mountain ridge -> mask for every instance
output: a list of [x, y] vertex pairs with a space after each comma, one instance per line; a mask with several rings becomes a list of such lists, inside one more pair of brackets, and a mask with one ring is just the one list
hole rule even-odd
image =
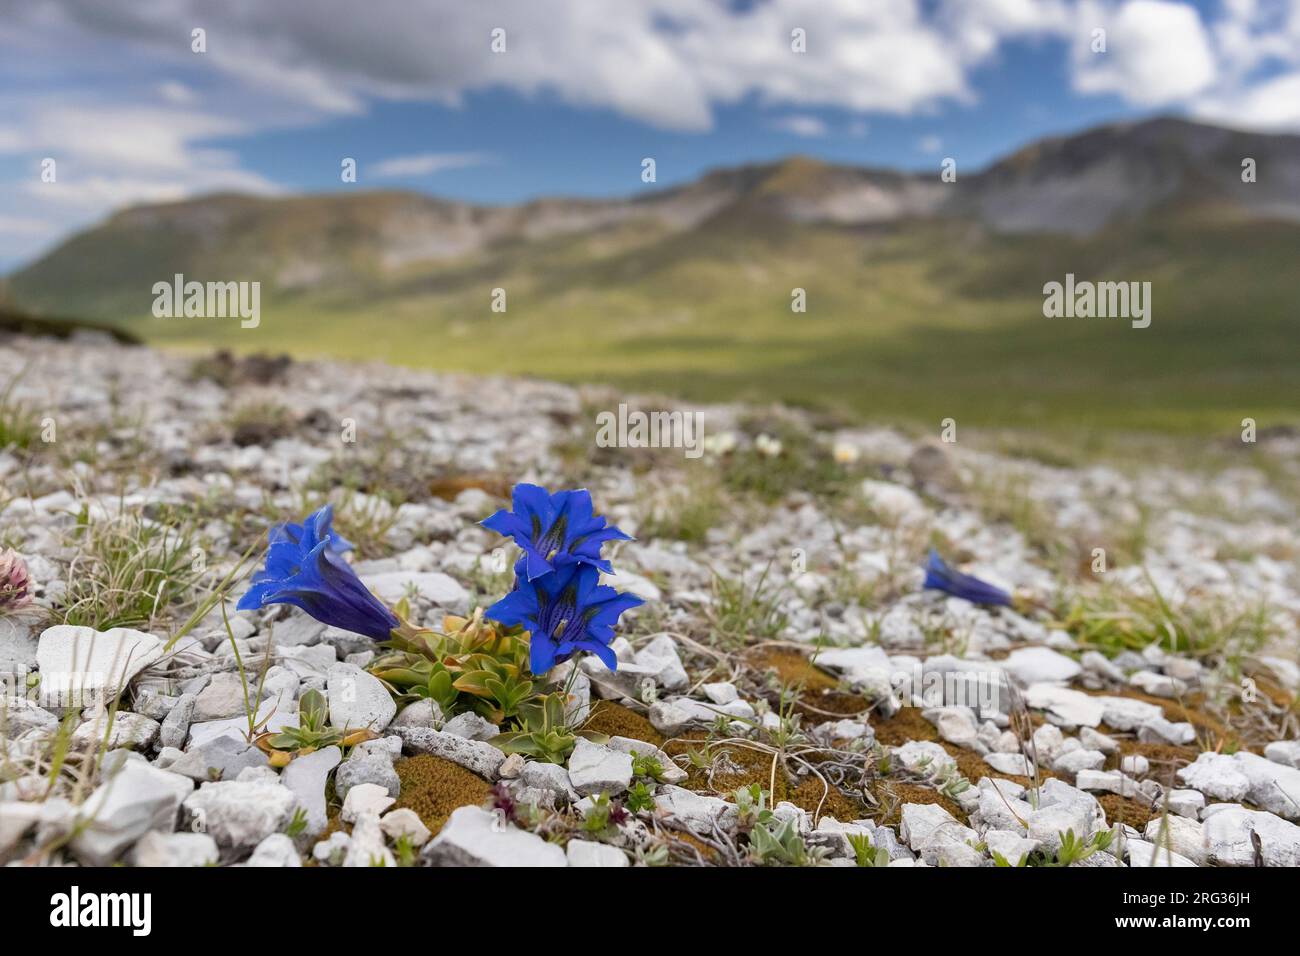
[[[396, 190], [270, 199], [233, 195], [125, 210], [10, 277], [13, 304], [29, 311], [120, 323], [153, 342], [378, 359], [405, 364], [604, 382], [710, 400], [770, 397], [904, 419], [940, 420], [960, 407], [993, 423], [1051, 420], [1186, 429], [1256, 417], [1300, 421], [1300, 355], [1292, 274], [1300, 243], [1300, 137], [1246, 134], [1174, 120], [1108, 126], [1033, 144], [951, 184], [937, 176], [830, 164], [804, 157], [712, 171], [691, 182], [624, 199], [547, 199], [494, 208]], [[1118, 324], [1046, 320], [1041, 290], [1071, 273], [1080, 279], [1151, 282], [1155, 301], [1152, 328], [1120, 335]], [[189, 280], [261, 282], [262, 320], [254, 332], [222, 319], [155, 318], [152, 288], [179, 273]], [[1257, 160], [1259, 182], [1241, 182], [1242, 156]], [[807, 311], [792, 309], [793, 289], [806, 291]]]

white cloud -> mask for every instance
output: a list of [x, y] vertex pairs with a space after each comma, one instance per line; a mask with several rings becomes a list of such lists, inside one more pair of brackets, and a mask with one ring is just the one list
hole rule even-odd
[[1193, 106], [1192, 114], [1203, 120], [1228, 126], [1262, 130], [1283, 131], [1300, 129], [1300, 70], [1276, 77], [1226, 97], [1210, 96], [1197, 101]]
[[212, 138], [241, 135], [250, 129], [239, 121], [178, 108], [90, 104], [74, 106], [47, 99], [20, 110], [16, 119], [0, 129], [0, 151], [37, 153], [61, 158], [72, 157], [104, 167], [183, 174], [207, 166], [227, 166], [236, 162], [232, 153], [198, 149], [195, 144]]
[[184, 84], [173, 80], [162, 81], [158, 86], [158, 93], [167, 102], [179, 105], [187, 105], [195, 102], [196, 98], [194, 91]]
[[[717, 108], [752, 98], [765, 106], [913, 115], [949, 102], [973, 102], [971, 73], [995, 59], [1010, 40], [1038, 37], [1065, 44], [1074, 87], [1082, 94], [1113, 94], [1140, 106], [1188, 105], [1197, 95], [1244, 96], [1261, 81], [1247, 74], [1261, 63], [1300, 56], [1300, 0], [1223, 0], [1208, 25], [1189, 0], [766, 0], [743, 6], [723, 0], [620, 0], [616, 17], [605, 0], [495, 0], [491, 4], [458, 0], [366, 0], [314, 0], [310, 3], [204, 2], [200, 0], [143, 0], [130, 4], [106, 4], [98, 0], [30, 0], [11, 4], [0, 41], [36, 34], [47, 48], [100, 41], [111, 60], [169, 65], [173, 73], [161, 91], [165, 100], [178, 105], [194, 92], [182, 79], [185, 71], [200, 71], [207, 103], [218, 93], [241, 97], [250, 124], [360, 113], [376, 98], [415, 99], [457, 104], [470, 92], [506, 88], [527, 96], [553, 96], [576, 106], [607, 109], [663, 129], [709, 130]], [[207, 31], [208, 53], [191, 54], [188, 31], [201, 23]], [[1108, 53], [1092, 54], [1086, 47], [1095, 26], [1109, 30]], [[506, 30], [506, 53], [490, 51], [491, 30]], [[796, 27], [806, 33], [807, 52], [791, 51], [790, 34]]]
[[[662, 128], [697, 130], [711, 127], [715, 106], [753, 96], [766, 103], [907, 114], [949, 100], [970, 100], [967, 70], [988, 56], [1001, 37], [1043, 29], [1062, 0], [963, 0], [955, 14], [925, 15], [921, 0], [771, 0], [742, 9], [721, 0], [622, 0], [612, 17], [606, 0], [500, 0], [491, 4], [436, 0], [417, 5], [405, 0], [316, 0], [312, 3], [203, 3], [198, 0], [167, 0], [107, 5], [97, 0], [31, 0], [12, 14], [19, 23], [44, 34], [67, 31], [107, 39], [133, 57], [141, 49], [177, 65], [217, 70], [231, 82], [322, 113], [356, 113], [373, 97], [416, 98], [455, 103], [467, 92], [503, 87], [528, 95], [553, 94], [572, 104], [607, 108]], [[208, 53], [189, 53], [189, 30], [199, 23], [207, 29]], [[506, 53], [492, 54], [489, 33], [498, 26], [506, 30]], [[807, 32], [807, 53], [792, 52], [789, 36], [796, 27]], [[973, 45], [965, 39], [978, 29], [984, 38]]]
[[[5, 215], [67, 228], [127, 202], [176, 198], [219, 188], [271, 192], [277, 186], [243, 165], [235, 147], [241, 137], [364, 113], [377, 100], [418, 100], [457, 105], [470, 94], [498, 90], [603, 110], [659, 128], [684, 131], [710, 130], [720, 108], [754, 101], [776, 127], [801, 136], [824, 135], [830, 126], [863, 136], [868, 114], [926, 115], [945, 105], [975, 102], [977, 70], [991, 68], [1013, 40], [1037, 40], [1060, 50], [1077, 93], [1115, 95], [1131, 105], [1175, 109], [1236, 125], [1300, 129], [1300, 0], [1223, 0], [1201, 12], [1187, 0], [764, 0], [742, 5], [726, 0], [619, 0], [616, 14], [608, 0], [394, 0], [283, 2], [179, 0], [0, 0], [0, 151], [32, 166], [45, 154], [59, 158], [58, 191], [38, 190], [35, 177], [0, 183], [13, 200]], [[424, 153], [387, 159], [369, 170], [375, 176], [428, 176], [478, 154]], [[1092, 27], [1108, 29], [1108, 53], [1093, 55], [1088, 48]], [[197, 25], [207, 30], [207, 53], [192, 53], [189, 32]], [[0, 235], [0, 262], [31, 245]], [[491, 30], [505, 28], [507, 53], [490, 52]], [[791, 50], [791, 30], [806, 32], [806, 53]]]
[[370, 175], [382, 178], [413, 177], [425, 176], [446, 170], [469, 168], [490, 164], [496, 162], [496, 156], [487, 153], [465, 152], [463, 153], [426, 153], [393, 157], [374, 163], [368, 171]]
[[774, 119], [770, 124], [773, 129], [804, 138], [819, 138], [825, 136], [829, 130], [825, 121], [816, 116], [805, 114], [792, 114]]
[[[256, 172], [242, 168], [237, 153], [205, 145], [212, 137], [240, 135], [249, 129], [240, 121], [173, 107], [127, 106], [105, 103], [72, 106], [52, 98], [29, 99], [14, 96], [0, 102], [0, 155], [18, 156], [26, 172], [19, 179], [4, 184], [7, 194], [6, 220], [25, 224], [13, 229], [0, 222], [0, 264], [30, 259], [41, 251], [45, 240], [89, 224], [109, 211], [136, 203], [175, 201], [201, 193], [228, 191], [265, 194], [278, 191], [277, 185]], [[55, 181], [43, 182], [41, 161], [48, 157], [55, 161]]]
[[[1216, 78], [1217, 69], [1207, 33], [1195, 8], [1164, 0], [1131, 0], [1112, 11], [1105, 11], [1096, 3], [1081, 6], [1080, 28], [1075, 43], [1074, 89], [1084, 94], [1115, 93], [1138, 106], [1162, 106], [1184, 100], [1208, 88]], [[1106, 29], [1106, 52], [1093, 52], [1091, 46], [1092, 28]]]
[[0, 233], [7, 233], [26, 238], [37, 237], [47, 237], [57, 231], [57, 225], [45, 219], [0, 215]]
[[917, 148], [919, 152], [928, 155], [933, 155], [939, 153], [943, 148], [943, 139], [937, 135], [931, 134], [922, 137], [917, 143]]

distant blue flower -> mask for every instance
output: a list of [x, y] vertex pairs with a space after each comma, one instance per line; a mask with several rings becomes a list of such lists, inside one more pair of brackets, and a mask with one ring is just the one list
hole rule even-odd
[[1010, 606], [1012, 602], [1011, 597], [1006, 591], [972, 576], [956, 571], [949, 567], [935, 550], [931, 549], [926, 567], [925, 588], [936, 589], [977, 604]]
[[331, 530], [332, 508], [327, 505], [307, 518], [302, 525], [288, 523], [272, 528], [265, 568], [253, 577], [250, 588], [237, 604], [238, 610], [254, 610], [278, 603], [296, 606], [322, 623], [384, 641], [400, 623], [397, 617], [363, 585], [351, 567], [339, 556], [352, 545]]
[[613, 526], [607, 526], [605, 517], [594, 515], [590, 493], [584, 489], [560, 491], [553, 494], [536, 485], [520, 483], [513, 488], [513, 510], [501, 510], [481, 522], [485, 527], [511, 538], [524, 550], [525, 576], [530, 581], [566, 565], [582, 563], [610, 573], [612, 565], [600, 555], [602, 544], [610, 540], [630, 540], [630, 536]]
[[583, 650], [595, 653], [611, 671], [617, 669], [617, 659], [611, 647], [614, 637], [614, 627], [622, 613], [643, 603], [641, 598], [598, 583], [599, 570], [590, 564], [568, 564], [554, 572], [529, 581], [523, 575], [527, 559], [521, 559], [516, 566], [516, 585], [514, 590], [487, 610], [484, 615], [507, 626], [522, 624], [530, 633], [530, 671], [539, 676]]

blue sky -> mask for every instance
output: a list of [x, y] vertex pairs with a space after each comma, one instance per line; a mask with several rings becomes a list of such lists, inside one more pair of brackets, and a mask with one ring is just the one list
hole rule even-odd
[[[124, 206], [228, 190], [269, 194], [363, 188], [411, 188], [478, 202], [507, 203], [543, 195], [626, 195], [642, 190], [640, 161], [653, 155], [661, 187], [691, 179], [708, 169], [804, 153], [840, 162], [925, 170], [951, 155], [969, 171], [1039, 137], [1120, 119], [1165, 113], [1266, 130], [1300, 130], [1300, 0], [498, 0], [228, 0], [0, 0], [0, 271], [27, 261], [70, 233]], [[340, 182], [341, 158], [358, 160], [359, 183]], [[56, 160], [56, 181], [41, 181], [42, 160]], [[504, 30], [505, 50], [490, 49], [496, 29]], [[195, 28], [204, 30], [205, 50], [192, 49]], [[807, 39], [803, 53], [791, 48], [796, 29]], [[1093, 50], [1098, 30], [1105, 30], [1106, 51]]]

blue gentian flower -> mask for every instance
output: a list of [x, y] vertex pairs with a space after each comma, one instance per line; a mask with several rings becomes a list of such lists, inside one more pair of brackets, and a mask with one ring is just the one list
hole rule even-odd
[[331, 529], [332, 508], [327, 505], [308, 517], [301, 525], [288, 523], [272, 528], [265, 567], [253, 577], [250, 588], [236, 605], [238, 610], [254, 610], [278, 603], [296, 606], [323, 623], [379, 640], [386, 640], [401, 621], [361, 581], [340, 555], [352, 546]]
[[323, 539], [329, 539], [329, 548], [339, 554], [354, 550], [353, 544], [332, 528], [332, 506], [327, 504], [311, 515], [301, 524], [287, 522], [272, 528], [270, 540], [275, 541], [277, 534], [309, 550]]
[[926, 567], [924, 588], [940, 590], [948, 594], [978, 604], [1010, 606], [1012, 602], [1011, 596], [1005, 591], [976, 577], [959, 572], [949, 567], [936, 551], [931, 549]]
[[622, 613], [643, 603], [641, 598], [598, 583], [600, 570], [590, 564], [572, 563], [530, 581], [523, 577], [528, 558], [522, 558], [516, 566], [516, 586], [511, 593], [487, 609], [485, 616], [507, 626], [520, 624], [530, 631], [530, 670], [536, 675], [541, 675], [583, 650], [593, 653], [611, 670], [617, 670], [617, 659], [611, 647], [614, 636], [614, 627]]
[[481, 522], [486, 527], [512, 539], [523, 549], [527, 580], [534, 580], [561, 567], [574, 563], [589, 565], [608, 573], [612, 571], [611, 564], [600, 556], [602, 544], [610, 540], [631, 540], [630, 536], [613, 526], [607, 526], [605, 517], [594, 515], [590, 493], [584, 489], [560, 491], [553, 494], [536, 485], [521, 483], [514, 487], [512, 497], [513, 510], [501, 510]]

